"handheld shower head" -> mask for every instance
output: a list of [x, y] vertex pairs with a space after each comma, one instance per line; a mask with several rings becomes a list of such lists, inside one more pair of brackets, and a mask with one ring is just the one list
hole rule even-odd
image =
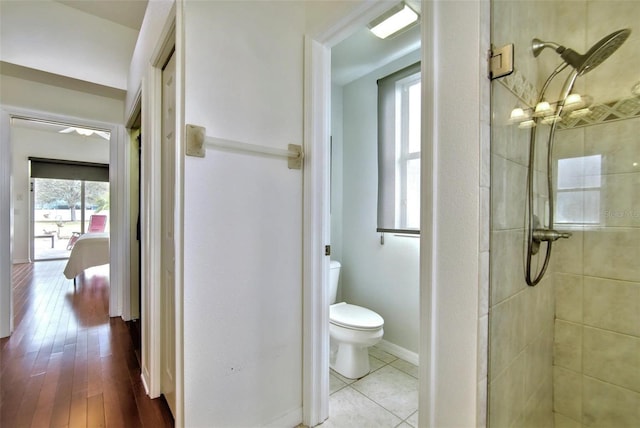
[[610, 34], [599, 41], [589, 49], [586, 53], [582, 55], [571, 49], [553, 42], [546, 42], [536, 38], [532, 39], [532, 48], [533, 54], [536, 58], [544, 48], [552, 48], [561, 56], [564, 61], [575, 69], [578, 75], [582, 75], [590, 71], [603, 62], [624, 43], [631, 33], [631, 29], [622, 29]]

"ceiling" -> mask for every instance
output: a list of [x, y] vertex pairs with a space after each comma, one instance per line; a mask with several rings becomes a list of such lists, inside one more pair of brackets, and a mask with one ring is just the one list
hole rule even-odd
[[145, 13], [148, 0], [120, 0], [116, 1], [112, 0], [53, 0], [57, 2], [81, 11], [91, 15], [96, 16], [138, 31], [140, 30], [143, 18]]
[[[366, 26], [362, 28], [343, 41], [332, 48], [332, 82], [340, 86], [345, 85], [377, 69], [398, 59], [419, 48], [421, 43], [421, 36], [420, 25], [415, 25], [396, 35], [385, 39], [381, 39], [372, 34]], [[420, 14], [420, 2], [412, 0], [406, 0], [406, 3]]]
[[0, 1], [0, 62], [3, 74], [11, 72], [9, 65], [15, 69], [21, 69], [17, 77], [28, 80], [36, 75], [33, 71], [47, 74], [53, 78], [63, 76], [82, 83], [85, 87], [87, 83], [118, 90], [122, 99], [126, 91], [129, 68], [146, 9], [149, 0], [34, 0]]
[[386, 39], [380, 39], [371, 33], [366, 27], [359, 30], [342, 42], [332, 48], [332, 82], [340, 86], [345, 85], [357, 79], [418, 49], [421, 43], [421, 33], [419, 24], [396, 36]]

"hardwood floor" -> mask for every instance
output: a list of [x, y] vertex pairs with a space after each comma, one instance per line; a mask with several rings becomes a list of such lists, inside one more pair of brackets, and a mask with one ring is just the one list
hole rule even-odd
[[15, 328], [12, 336], [0, 340], [0, 427], [174, 427], [173, 419], [164, 398], [151, 400], [145, 393], [140, 377], [140, 369], [128, 327], [121, 318], [108, 318], [109, 282], [107, 268], [93, 268], [79, 279], [74, 291], [73, 280], [67, 280], [62, 273], [66, 260], [13, 265], [13, 285]]

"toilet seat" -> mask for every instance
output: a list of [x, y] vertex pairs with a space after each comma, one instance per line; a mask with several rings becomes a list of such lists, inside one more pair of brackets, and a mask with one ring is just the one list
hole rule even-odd
[[345, 303], [344, 301], [330, 306], [330, 312], [329, 317], [332, 324], [351, 329], [360, 330], [375, 330], [381, 328], [384, 324], [383, 318], [375, 312], [369, 309], [355, 305]]

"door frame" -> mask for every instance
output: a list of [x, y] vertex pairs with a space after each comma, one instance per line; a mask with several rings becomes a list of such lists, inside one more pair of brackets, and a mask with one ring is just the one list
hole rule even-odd
[[11, 273], [13, 238], [12, 162], [11, 118], [15, 117], [70, 124], [82, 127], [105, 129], [110, 132], [109, 176], [111, 205], [110, 210], [110, 273], [111, 283], [119, 286], [110, 287], [109, 308], [109, 316], [122, 316], [124, 296], [129, 294], [128, 260], [129, 256], [129, 199], [128, 142], [125, 137], [125, 131], [122, 125], [40, 111], [9, 106], [2, 106], [0, 121], [2, 144], [2, 173], [0, 179], [0, 200], [3, 212], [0, 218], [0, 270], [2, 274], [0, 281], [0, 337], [9, 336], [13, 330], [13, 300], [11, 288]]
[[[305, 163], [304, 173], [303, 228], [303, 376], [303, 425], [314, 426], [321, 423], [329, 417], [329, 284], [329, 257], [325, 252], [325, 246], [330, 244], [330, 160], [331, 74], [331, 48], [390, 8], [389, 3], [382, 0], [375, 0], [361, 3], [351, 11], [334, 22], [320, 33], [306, 36], [305, 41], [304, 103]], [[422, 298], [420, 307], [421, 321], [430, 320], [430, 312], [425, 316], [423, 312], [429, 311], [430, 305], [425, 305]], [[421, 237], [421, 252], [425, 249], [432, 236], [425, 232]], [[430, 359], [421, 345], [421, 363], [428, 367]], [[421, 389], [430, 382], [426, 376], [420, 376]], [[423, 164], [423, 174], [430, 177], [431, 171]], [[432, 146], [425, 147], [425, 138], [423, 138], [423, 152]], [[421, 397], [421, 408], [427, 409]], [[430, 179], [429, 186], [423, 188], [432, 188]], [[423, 50], [425, 40], [423, 31]]]
[[161, 396], [162, 344], [162, 295], [160, 287], [162, 265], [161, 254], [161, 235], [160, 231], [162, 214], [161, 195], [161, 138], [162, 112], [161, 108], [162, 92], [162, 70], [173, 51], [176, 56], [176, 128], [174, 233], [175, 239], [175, 333], [176, 353], [175, 357], [176, 405], [174, 418], [176, 426], [184, 426], [183, 347], [183, 230], [184, 122], [184, 41], [182, 21], [183, 3], [177, 0], [169, 13], [149, 59], [132, 109], [128, 115], [128, 123], [132, 123], [139, 107], [141, 111], [142, 156], [141, 163], [140, 213], [142, 242], [141, 257], [141, 377], [146, 392], [152, 399]]

